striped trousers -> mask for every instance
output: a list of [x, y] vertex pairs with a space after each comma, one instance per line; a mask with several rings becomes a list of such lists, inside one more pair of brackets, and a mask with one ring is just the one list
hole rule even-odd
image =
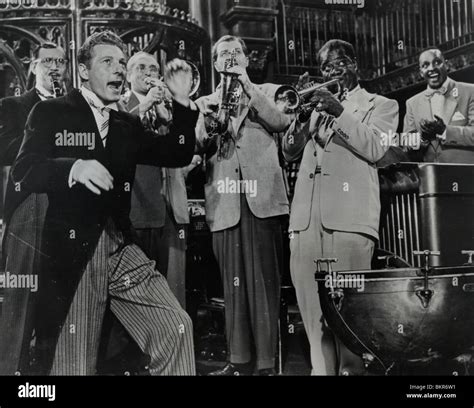
[[165, 278], [155, 268], [155, 262], [148, 259], [141, 249], [135, 245], [128, 245], [117, 251], [123, 241], [122, 233], [118, 232], [110, 220], [102, 233], [94, 253], [86, 268], [78, 287], [57, 343], [51, 375], [95, 375], [96, 365], [103, 318], [108, 299], [110, 299], [110, 308], [145, 354], [150, 356], [149, 372], [153, 375], [195, 375], [195, 365], [192, 322], [172, 293]]
[[[37, 275], [41, 264], [47, 256], [41, 252], [41, 242], [45, 216], [48, 206], [48, 198], [46, 194], [31, 194], [20, 204], [13, 214], [6, 231], [5, 242], [5, 254], [6, 260], [5, 271], [13, 275]], [[33, 333], [32, 311], [35, 310], [36, 293], [31, 292], [29, 288], [6, 288], [4, 292], [4, 299], [0, 321], [0, 375], [12, 375], [16, 372], [28, 373], [29, 363], [29, 349]]]

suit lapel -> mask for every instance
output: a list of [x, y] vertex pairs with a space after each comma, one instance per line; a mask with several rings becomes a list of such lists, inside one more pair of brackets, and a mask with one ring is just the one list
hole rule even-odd
[[98, 127], [93, 113], [91, 108], [85, 99], [82, 95], [78, 90], [74, 89], [67, 97], [77, 109], [78, 112], [80, 112], [80, 118], [82, 127], [87, 130], [93, 130], [95, 137], [95, 143], [97, 154], [101, 157], [105, 151]]
[[420, 97], [416, 108], [418, 114], [416, 115], [417, 117], [416, 123], [420, 123], [422, 119], [431, 120], [435, 119], [433, 117], [430, 98], [427, 96], [425, 92], [423, 92]]
[[236, 138], [238, 134], [247, 116], [248, 116], [249, 110], [248, 103], [242, 110], [240, 116], [233, 122], [234, 124], [234, 133]]
[[456, 87], [456, 83], [451, 80], [447, 91], [444, 99], [443, 114], [443, 119], [446, 125], [450, 123], [458, 104], [458, 100], [457, 98], [458, 94], [453, 90], [457, 89]]

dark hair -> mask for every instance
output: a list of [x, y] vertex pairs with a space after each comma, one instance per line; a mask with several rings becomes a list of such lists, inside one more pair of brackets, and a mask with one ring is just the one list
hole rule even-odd
[[244, 53], [246, 56], [248, 53], [248, 49], [243, 39], [239, 37], [230, 35], [226, 35], [222, 37], [213, 45], [212, 50], [212, 56], [214, 63], [217, 59], [217, 49], [220, 44], [224, 42], [238, 41], [241, 45]]
[[62, 47], [52, 42], [44, 42], [35, 47], [35, 48], [33, 51], [33, 60], [37, 60], [39, 57], [40, 51], [43, 49], [61, 49], [62, 51]]
[[111, 31], [104, 31], [102, 32], [98, 32], [93, 34], [87, 38], [80, 48], [77, 55], [77, 60], [79, 64], [84, 64], [88, 67], [92, 57], [92, 51], [95, 46], [100, 45], [114, 45], [121, 49], [126, 56], [127, 50], [126, 46], [119, 36]]
[[321, 58], [324, 53], [328, 53], [332, 51], [342, 49], [345, 53], [351, 60], [355, 61], [356, 59], [355, 51], [353, 45], [346, 41], [337, 39], [332, 39], [325, 43], [321, 48], [318, 53], [318, 62], [321, 63]]

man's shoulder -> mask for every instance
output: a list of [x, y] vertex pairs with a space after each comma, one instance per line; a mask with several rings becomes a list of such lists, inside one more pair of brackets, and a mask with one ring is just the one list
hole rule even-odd
[[458, 82], [453, 80], [453, 89], [457, 89], [456, 88], [461, 92], [463, 92], [474, 93], [474, 84], [463, 82]]
[[372, 101], [374, 105], [378, 106], [383, 105], [391, 105], [399, 107], [398, 106], [398, 102], [394, 99], [389, 98], [379, 94], [373, 93], [371, 93], [364, 89], [362, 89], [364, 96], [368, 101]]
[[0, 106], [4, 107], [9, 107], [13, 108], [19, 106], [27, 105], [31, 105], [30, 108], [39, 101], [39, 97], [35, 97], [36, 94], [34, 90], [30, 90], [18, 96], [11, 96], [0, 99]]
[[264, 83], [262, 84], [258, 84], [256, 85], [261, 91], [267, 95], [275, 95], [276, 91], [281, 85], [270, 83]]

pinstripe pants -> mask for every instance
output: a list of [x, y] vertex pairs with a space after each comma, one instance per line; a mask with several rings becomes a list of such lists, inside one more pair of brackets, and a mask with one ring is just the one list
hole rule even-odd
[[[37, 275], [40, 263], [45, 259], [45, 255], [40, 251], [43, 227], [48, 204], [48, 198], [46, 194], [31, 194], [22, 202], [14, 212], [7, 228], [5, 250], [6, 262], [5, 271], [13, 275]], [[27, 374], [29, 363], [28, 359], [30, 342], [32, 337], [33, 325], [30, 318], [35, 306], [35, 299], [36, 293], [31, 293], [29, 288], [9, 288], [4, 290], [4, 300], [0, 322], [0, 375], [13, 375], [17, 370]]]
[[110, 220], [100, 238], [92, 258], [88, 263], [75, 295], [57, 343], [51, 375], [94, 375], [95, 371], [103, 317], [108, 298], [110, 298], [110, 308], [145, 354], [150, 356], [149, 370], [151, 375], [195, 375], [192, 322], [171, 292], [165, 278], [155, 268], [155, 262], [148, 259], [141, 249], [135, 245], [128, 245], [116, 252], [123, 241], [121, 233], [116, 230], [113, 224]]

